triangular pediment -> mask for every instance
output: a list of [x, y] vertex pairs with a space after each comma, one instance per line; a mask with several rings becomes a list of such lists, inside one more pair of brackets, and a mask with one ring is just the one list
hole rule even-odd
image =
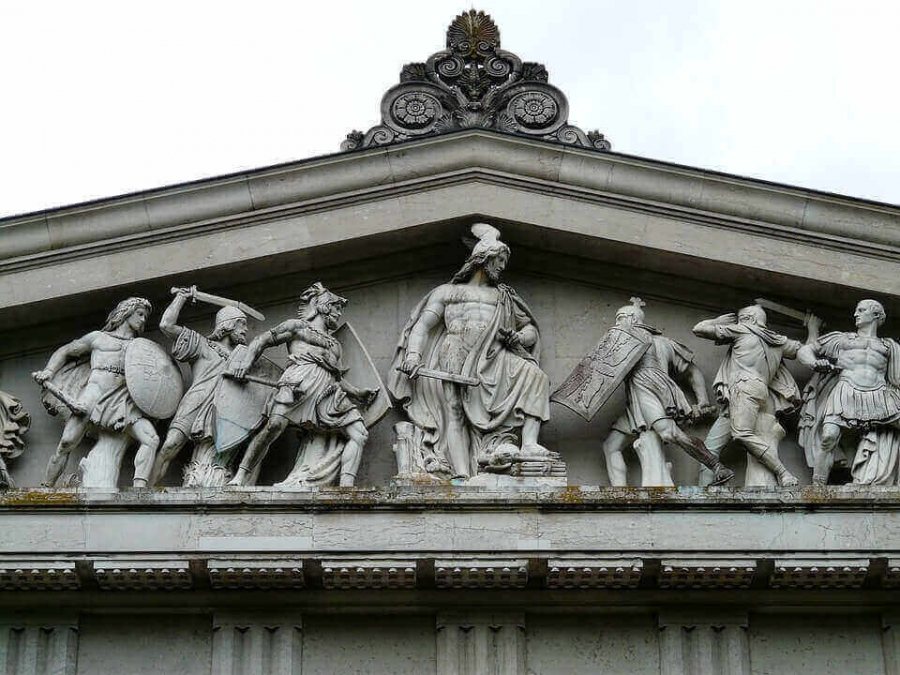
[[621, 278], [629, 268], [716, 284], [792, 294], [826, 303], [845, 304], [861, 292], [900, 296], [900, 278], [896, 274], [900, 208], [611, 153], [602, 153], [471, 129], [391, 147], [325, 157], [0, 221], [2, 240], [0, 315], [7, 323], [28, 324], [52, 311], [54, 316], [78, 313], [137, 285], [163, 297], [169, 285], [189, 277], [214, 288], [290, 274], [315, 275], [330, 267], [394, 255], [393, 270], [414, 270], [424, 257], [404, 254], [431, 247], [457, 246], [466, 224], [482, 219], [497, 223], [514, 246], [543, 273], [543, 252], [595, 262], [598, 283], [613, 272]]

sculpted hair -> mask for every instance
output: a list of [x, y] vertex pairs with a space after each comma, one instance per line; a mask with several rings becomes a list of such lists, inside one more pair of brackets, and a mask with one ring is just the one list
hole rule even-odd
[[106, 323], [102, 329], [104, 331], [112, 331], [119, 327], [134, 311], [140, 307], [146, 308], [148, 316], [152, 310], [152, 305], [147, 299], [138, 297], [130, 297], [118, 303], [114, 309], [109, 314], [107, 318]]
[[877, 325], [879, 326], [883, 325], [886, 319], [886, 312], [883, 306], [879, 301], [872, 299], [866, 299], [859, 303], [865, 302], [869, 304], [876, 316]]

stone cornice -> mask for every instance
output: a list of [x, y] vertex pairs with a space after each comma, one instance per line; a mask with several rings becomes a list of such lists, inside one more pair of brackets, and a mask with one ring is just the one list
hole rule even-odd
[[900, 207], [615, 153], [600, 153], [478, 130], [469, 130], [396, 146], [323, 157], [10, 218], [0, 219], [0, 259], [9, 261], [48, 252], [73, 251], [86, 244], [108, 244], [125, 237], [148, 235], [151, 240], [177, 227], [183, 234], [194, 226], [204, 230], [242, 215], [233, 225], [245, 226], [257, 218], [268, 219], [286, 209], [344, 196], [357, 200], [393, 187], [417, 188], [419, 180], [481, 169], [523, 179], [536, 179], [558, 185], [599, 191], [608, 196], [694, 210], [727, 222], [732, 218], [788, 227], [805, 236], [830, 235], [875, 245], [900, 245]]

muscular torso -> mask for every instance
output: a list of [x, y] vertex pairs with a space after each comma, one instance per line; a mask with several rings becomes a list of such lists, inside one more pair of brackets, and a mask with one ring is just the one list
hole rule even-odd
[[440, 296], [444, 306], [444, 321], [449, 334], [460, 338], [467, 348], [471, 348], [487, 327], [495, 312], [499, 296], [499, 291], [495, 287], [459, 285], [443, 286]]
[[428, 310], [442, 316], [446, 329], [446, 333], [439, 347], [439, 363], [442, 370], [456, 373], [460, 373], [469, 353], [486, 329], [496, 311], [499, 295], [498, 291], [495, 287], [460, 284], [453, 284], [440, 287], [433, 296]]
[[840, 369], [840, 378], [861, 389], [875, 389], [885, 385], [890, 348], [879, 338], [850, 335], [842, 346], [835, 365]]
[[85, 388], [80, 397], [82, 403], [90, 405], [105, 393], [123, 384], [124, 378], [125, 350], [132, 340], [120, 338], [108, 333], [98, 331], [90, 336], [91, 352], [90, 358], [91, 372]]

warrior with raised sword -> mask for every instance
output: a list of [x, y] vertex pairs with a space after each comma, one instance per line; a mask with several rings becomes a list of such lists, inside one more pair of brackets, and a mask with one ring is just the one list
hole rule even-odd
[[[263, 315], [239, 302], [202, 292], [195, 287], [172, 288], [174, 298], [160, 319], [160, 330], [175, 341], [172, 347], [172, 355], [178, 361], [190, 364], [192, 372], [192, 384], [180, 401], [154, 465], [150, 485], [156, 484], [165, 473], [170, 463], [190, 439], [194, 444], [194, 456], [185, 473], [184, 486], [223, 486], [230, 477], [229, 467], [216, 463], [214, 397], [217, 385], [227, 366], [229, 357], [236, 346], [246, 344], [247, 332], [247, 312], [262, 321]], [[187, 302], [201, 300], [223, 307], [216, 314], [213, 332], [208, 337], [177, 323], [181, 311]]]

